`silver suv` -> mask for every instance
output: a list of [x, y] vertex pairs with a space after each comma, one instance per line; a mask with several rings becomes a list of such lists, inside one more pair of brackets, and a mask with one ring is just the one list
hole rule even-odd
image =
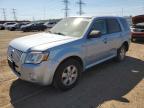
[[75, 86], [80, 78], [82, 72], [87, 69], [95, 65], [110, 59], [114, 58], [118, 61], [124, 61], [125, 55], [129, 48], [129, 44], [131, 39], [130, 36], [131, 35], [129, 26], [125, 19], [121, 17], [71, 17], [62, 20], [55, 26], [50, 30], [48, 32], [36, 34], [15, 39], [10, 42], [8, 50], [8, 61], [9, 65], [13, 71], [20, 79], [28, 81], [45, 85], [49, 85], [52, 84], [57, 87], [63, 90], [69, 89]]

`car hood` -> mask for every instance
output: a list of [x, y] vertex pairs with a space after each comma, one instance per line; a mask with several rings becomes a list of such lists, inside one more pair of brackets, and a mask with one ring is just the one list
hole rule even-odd
[[66, 36], [59, 35], [47, 33], [40, 33], [32, 35], [31, 35], [15, 39], [10, 42], [10, 46], [19, 50], [25, 52], [28, 50], [36, 50], [43, 51], [49, 49], [47, 48], [51, 48], [55, 46], [67, 43], [78, 39], [78, 38]]
[[144, 21], [144, 15], [138, 15], [140, 16], [136, 16], [132, 17], [132, 20], [133, 24], [143, 23]]

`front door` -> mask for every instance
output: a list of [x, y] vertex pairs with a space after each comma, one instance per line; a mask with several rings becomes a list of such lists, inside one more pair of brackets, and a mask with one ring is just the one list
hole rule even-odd
[[97, 30], [101, 32], [101, 36], [99, 37], [87, 39], [85, 45], [86, 45], [85, 49], [86, 47], [86, 65], [88, 66], [93, 64], [109, 56], [110, 56], [109, 48], [107, 44], [108, 44], [107, 39], [107, 33], [106, 20], [104, 19], [97, 19], [99, 20], [95, 20], [92, 26], [90, 31]]

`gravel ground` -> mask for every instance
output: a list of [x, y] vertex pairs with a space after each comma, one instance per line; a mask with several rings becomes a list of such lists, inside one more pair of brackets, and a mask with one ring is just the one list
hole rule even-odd
[[82, 78], [80, 82], [76, 87], [71, 90], [66, 92], [62, 92], [55, 89], [49, 86], [46, 87], [37, 85], [20, 80], [16, 78], [7, 65], [6, 58], [6, 49], [10, 40], [16, 37], [23, 36], [29, 34], [34, 34], [32, 33], [13, 32], [5, 31], [0, 31], [0, 55], [1, 59], [0, 66], [0, 108], [12, 108], [10, 107], [17, 108], [98, 108], [144, 108], [144, 51], [144, 42], [140, 42], [132, 43], [126, 58], [124, 62], [118, 63], [112, 60], [106, 62], [96, 66], [90, 69], [83, 73]]

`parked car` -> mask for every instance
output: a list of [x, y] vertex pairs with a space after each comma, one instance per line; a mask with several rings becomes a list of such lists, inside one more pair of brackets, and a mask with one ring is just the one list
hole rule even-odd
[[15, 22], [7, 22], [3, 24], [4, 28], [7, 29], [9, 28], [7, 27], [14, 24], [18, 24]]
[[44, 24], [43, 26], [43, 23], [30, 23], [30, 24], [23, 26], [21, 26], [21, 30], [24, 32], [35, 31], [43, 31], [47, 28]]
[[7, 29], [11, 31], [18, 30], [20, 30], [21, 26], [29, 24], [27, 23], [17, 23], [12, 25], [7, 26]]
[[125, 57], [126, 52], [128, 51], [131, 38], [131, 34], [130, 29], [125, 19], [121, 17], [71, 17], [62, 20], [57, 24], [48, 32], [40, 33], [20, 38], [15, 39], [10, 42], [8, 50], [8, 61], [9, 65], [13, 71], [20, 79], [35, 83], [46, 85], [52, 84], [62, 90], [67, 90], [75, 86], [78, 82], [81, 76], [82, 72], [87, 69], [98, 64], [108, 60], [114, 58], [118, 61], [123, 61]]
[[4, 30], [4, 28], [3, 24], [0, 24], [0, 30]]
[[132, 18], [133, 26], [131, 27], [132, 35], [132, 41], [134, 41], [136, 39], [142, 39], [143, 38], [144, 40], [144, 15], [139, 15], [141, 16], [136, 16]]
[[6, 29], [9, 30], [13, 31], [13, 27], [16, 27], [14, 26], [20, 23], [15, 23], [13, 24], [7, 25]]
[[57, 23], [58, 22], [48, 22], [50, 21], [46, 22], [44, 25], [48, 28], [51, 28], [55, 26]]

